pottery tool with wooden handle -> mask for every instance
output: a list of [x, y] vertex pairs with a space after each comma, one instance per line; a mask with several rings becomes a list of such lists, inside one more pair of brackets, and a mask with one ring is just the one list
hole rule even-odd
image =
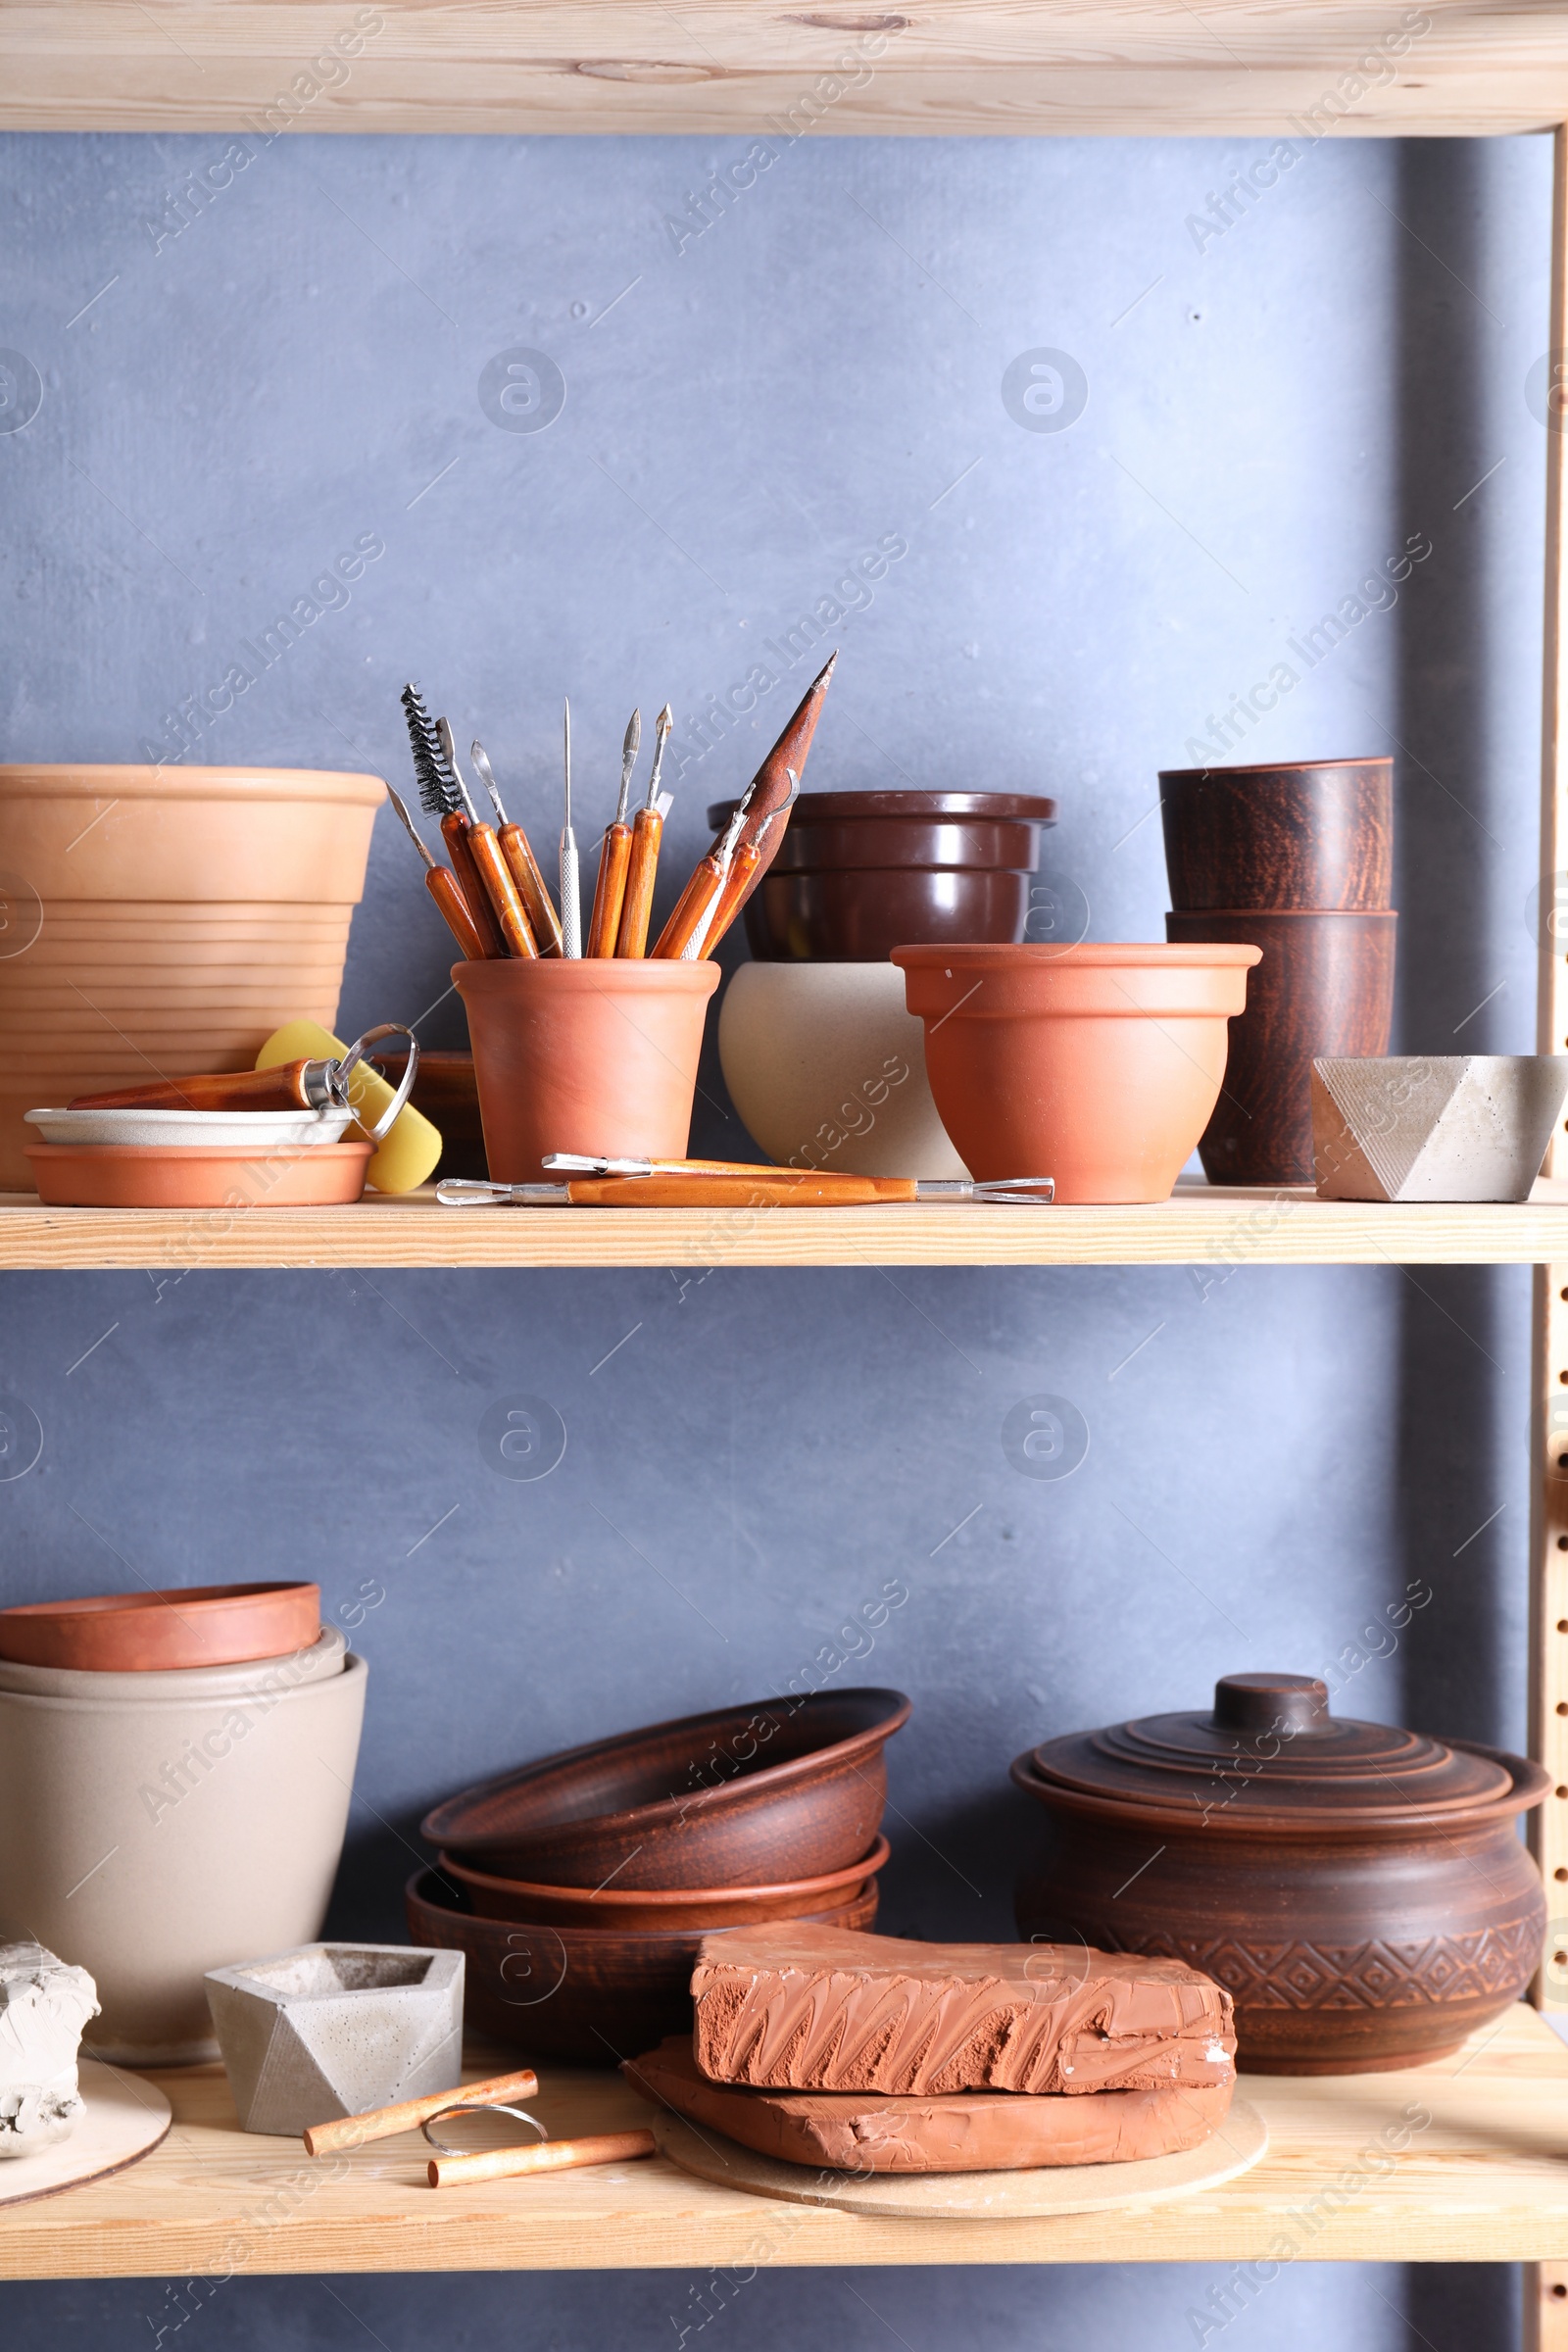
[[[382, 1024], [345, 1048], [319, 1031], [316, 1034], [335, 1049], [329, 1054], [276, 1061], [248, 1071], [203, 1074], [140, 1083], [128, 1088], [76, 1097], [66, 1107], [73, 1109], [126, 1108], [224, 1111], [351, 1110], [367, 1141], [379, 1142], [405, 1107], [418, 1069], [418, 1047], [413, 1033], [401, 1024]], [[354, 1090], [354, 1074], [364, 1068], [367, 1048], [393, 1034], [408, 1039], [409, 1065], [396, 1095], [381, 1081], [384, 1099], [371, 1106]]]
[[[762, 848], [762, 858], [752, 871], [730, 909], [730, 921], [743, 908], [776, 855], [783, 837], [784, 825], [771, 826], [770, 820], [792, 802], [798, 790], [822, 705], [837, 660], [836, 651], [808, 690], [749, 786], [742, 805], [747, 810], [747, 820], [735, 849], [754, 842]], [[710, 856], [722, 847], [724, 835], [716, 836]]]
[[571, 819], [571, 748], [569, 699], [564, 701], [564, 813], [560, 845], [560, 905], [563, 934], [563, 953], [565, 957], [575, 959], [581, 957], [579, 863], [578, 851]]
[[[308, 2128], [302, 2135], [307, 2153], [316, 2158], [421, 2127], [426, 2121], [452, 2109], [455, 2102], [450, 2088], [379, 2109]], [[463, 2103], [489, 2107], [514, 2099], [524, 2099], [537, 2095], [539, 2082], [534, 2071], [525, 2069], [466, 2086]]]
[[1034, 1178], [985, 1181], [880, 1178], [760, 1167], [710, 1172], [698, 1166], [659, 1173], [647, 1162], [647, 1173], [572, 1177], [558, 1186], [450, 1178], [437, 1185], [437, 1197], [442, 1205], [458, 1207], [499, 1203], [545, 1207], [650, 1207], [858, 1206], [915, 1201], [963, 1201], [1016, 1205], [1050, 1205], [1054, 1199], [1054, 1179]]
[[406, 684], [402, 698], [422, 808], [438, 819], [454, 871], [488, 958], [501, 956], [507, 952], [467, 839], [472, 825], [460, 786], [443, 751], [439, 731], [415, 684]]
[[751, 839], [742, 841], [730, 860], [726, 877], [695, 953], [698, 959], [709, 959], [727, 933], [772, 854], [766, 847], [768, 831], [776, 821], [782, 832], [799, 787], [794, 770], [788, 770], [793, 789], [789, 801], [764, 819], [760, 830]]
[[486, 949], [473, 920], [461, 886], [452, 870], [436, 862], [417, 831], [410, 813], [398, 793], [387, 785], [388, 798], [424, 863], [426, 887], [466, 958], [476, 960], [486, 958]]
[[442, 2155], [428, 2161], [427, 2176], [431, 2188], [524, 2177], [535, 2174], [649, 2157], [657, 2152], [654, 2132], [643, 2128], [471, 2154]]
[[562, 929], [553, 900], [523, 826], [509, 820], [488, 757], [477, 738], [470, 744], [470, 757], [494, 807], [498, 822], [497, 839], [518, 888], [541, 957], [562, 956]]
[[[443, 1143], [439, 1130], [407, 1099], [414, 1082], [414, 1069], [406, 1069], [397, 1093], [368, 1061], [360, 1059], [344, 1075], [348, 1101], [363, 1134], [379, 1142], [367, 1170], [367, 1181], [384, 1195], [412, 1192], [430, 1177], [439, 1161]], [[350, 1050], [317, 1022], [304, 1019], [286, 1024], [266, 1041], [256, 1057], [258, 1070], [289, 1064], [303, 1055], [346, 1062]], [[412, 1032], [395, 1023], [369, 1032], [358, 1043], [363, 1047], [394, 1033], [410, 1037], [410, 1061], [416, 1067]], [[393, 1103], [402, 1104], [389, 1117]]]
[[660, 782], [665, 747], [673, 723], [672, 710], [666, 702], [656, 723], [656, 746], [646, 803], [635, 816], [619, 932], [615, 952], [617, 957], [636, 958], [645, 956], [664, 816], [672, 804], [669, 796], [660, 794]]
[[521, 897], [494, 828], [481, 820], [458, 762], [450, 724], [444, 715], [437, 720], [437, 733], [445, 764], [456, 784], [468, 821], [467, 844], [508, 956], [527, 959], [537, 956], [538, 951]]
[[736, 810], [716, 848], [710, 851], [699, 861], [651, 953], [656, 959], [687, 959], [694, 956], [712, 908], [722, 891], [733, 852], [746, 819], [745, 803]]
[[603, 838], [587, 949], [589, 957], [611, 957], [616, 953], [632, 842], [632, 828], [625, 822], [630, 784], [640, 744], [640, 710], [634, 709], [623, 742], [621, 777], [615, 813]]

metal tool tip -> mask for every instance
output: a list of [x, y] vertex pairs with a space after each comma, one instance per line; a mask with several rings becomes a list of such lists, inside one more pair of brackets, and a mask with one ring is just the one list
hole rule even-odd
[[670, 705], [667, 702], [660, 713], [656, 725], [659, 731], [666, 733], [673, 727], [673, 716]]
[[627, 751], [636, 751], [640, 746], [641, 729], [640, 709], [634, 709], [626, 729], [623, 748]]

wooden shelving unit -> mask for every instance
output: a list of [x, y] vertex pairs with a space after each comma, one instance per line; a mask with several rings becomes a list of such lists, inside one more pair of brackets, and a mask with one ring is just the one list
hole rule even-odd
[[[863, 133], [1124, 133], [1239, 137], [1473, 135], [1556, 128], [1551, 349], [1568, 339], [1568, 0], [1426, 0], [1418, 13], [1344, 0], [925, 0], [912, 12], [662, 0], [383, 0], [355, 14], [318, 0], [0, 1], [0, 128], [209, 131], [264, 143], [287, 131], [702, 132], [772, 139]], [[769, 2203], [690, 2180], [663, 2162], [442, 2194], [429, 2192], [408, 2142], [365, 2150], [335, 2176], [288, 2144], [240, 2134], [216, 2069], [164, 2077], [177, 2120], [162, 2149], [124, 2176], [0, 2214], [0, 2276], [169, 2276], [212, 2287], [231, 2273], [631, 2267], [1164, 2260], [1267, 2262], [1294, 2233], [1298, 2259], [1533, 2262], [1526, 2308], [1532, 2352], [1568, 2352], [1568, 2054], [1535, 2014], [1521, 2010], [1460, 2057], [1413, 2074], [1243, 2084], [1270, 2121], [1271, 2150], [1255, 2171], [1212, 2194], [1147, 2212], [1042, 2223], [895, 2223]], [[335, 1210], [199, 1215], [45, 1209], [23, 1197], [0, 1197], [0, 1268], [481, 1267], [1537, 1263], [1532, 1745], [1568, 1780], [1568, 1183], [1544, 1184], [1524, 1207], [1388, 1209], [1187, 1186], [1159, 1208], [673, 1212], [443, 1211], [427, 1197]], [[1542, 873], [1568, 866], [1568, 472], [1559, 431], [1550, 434]], [[555, 2080], [539, 2103], [554, 2131], [602, 2127], [636, 2105], [612, 2076]], [[1542, 1050], [1568, 1047], [1568, 956], [1543, 959]], [[1540, 1830], [1548, 1883], [1568, 1875], [1568, 1804]], [[1387, 2135], [1425, 2116], [1396, 2153]]]
[[[1278, 2261], [1283, 2237], [1302, 2260], [1568, 2261], [1568, 2053], [1537, 2013], [1521, 2006], [1437, 2066], [1392, 2074], [1314, 2079], [1242, 2077], [1240, 2090], [1267, 2119], [1271, 2146], [1253, 2170], [1216, 2191], [1139, 2211], [1017, 2222], [880, 2220], [761, 2199], [698, 2181], [662, 2157], [594, 2171], [435, 2192], [424, 2184], [424, 2144], [416, 2133], [314, 2165], [297, 2142], [241, 2133], [220, 2068], [153, 2075], [174, 2104], [174, 2125], [160, 2149], [122, 2176], [0, 2212], [0, 2278], [171, 2277], [190, 2281], [187, 2306], [230, 2274], [715, 2267], [745, 2277], [753, 2266]], [[535, 2108], [555, 2136], [646, 2122], [650, 2112], [613, 2074], [546, 2073]]]
[[925, 1202], [835, 1210], [446, 1209], [428, 1190], [400, 1200], [368, 1200], [347, 1208], [220, 1211], [48, 1209], [24, 1196], [0, 1195], [0, 1269], [369, 1267], [915, 1266], [1361, 1264], [1379, 1265], [1537, 1263], [1568, 1256], [1568, 1180], [1543, 1180], [1525, 1205], [1398, 1205], [1322, 1202], [1308, 1190], [1252, 1190], [1183, 1183], [1169, 1201], [1144, 1206], [1032, 1208]]

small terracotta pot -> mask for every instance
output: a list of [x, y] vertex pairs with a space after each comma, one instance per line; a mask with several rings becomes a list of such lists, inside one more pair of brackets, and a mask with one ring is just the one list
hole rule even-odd
[[1393, 856], [1393, 760], [1377, 759], [1159, 771], [1161, 813], [1172, 906], [1179, 910], [1237, 908], [1385, 910], [1389, 907]]
[[320, 1635], [319, 1588], [317, 1584], [266, 1583], [200, 1587], [113, 1594], [19, 1605], [0, 1610], [0, 1658], [36, 1665], [118, 1672], [163, 1670], [240, 1663], [310, 1647]]
[[977, 1179], [1038, 1175], [1054, 1177], [1058, 1203], [1137, 1202], [1165, 1200], [1216, 1103], [1226, 1067], [1227, 1020], [1245, 1007], [1248, 971], [1260, 953], [1250, 946], [1174, 947], [1135, 943], [1046, 946], [901, 947], [892, 958], [905, 971], [908, 1007], [924, 1019], [926, 1070], [939, 1113], [963, 1161]]
[[713, 960], [551, 958], [464, 961], [451, 972], [467, 1011], [489, 1173], [497, 1182], [560, 1182], [541, 1162], [546, 1152], [677, 1158], [686, 1156], [707, 1004], [721, 973]]
[[595, 1889], [538, 1884], [477, 1872], [445, 1852], [438, 1857], [438, 1872], [458, 1885], [474, 1912], [492, 1919], [631, 1931], [671, 1931], [693, 1927], [715, 1929], [797, 1918], [855, 1900], [886, 1864], [891, 1848], [881, 1836], [869, 1853], [838, 1871], [770, 1886], [648, 1890], [624, 1889], [614, 1885]]
[[1263, 953], [1244, 1012], [1231, 1023], [1230, 1055], [1223, 1089], [1198, 1146], [1210, 1183], [1304, 1185], [1314, 1182], [1311, 1113], [1311, 1065], [1314, 1057], [1378, 1057], [1387, 1054], [1394, 1004], [1396, 917], [1393, 911], [1213, 910], [1166, 915], [1169, 938], [1182, 944], [1250, 942]]

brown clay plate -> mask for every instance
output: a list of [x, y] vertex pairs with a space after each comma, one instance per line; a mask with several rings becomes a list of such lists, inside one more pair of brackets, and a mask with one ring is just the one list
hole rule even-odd
[[236, 1664], [308, 1649], [320, 1638], [319, 1586], [314, 1583], [258, 1583], [139, 1592], [19, 1605], [0, 1610], [0, 1657], [25, 1665], [108, 1672], [157, 1671]]

